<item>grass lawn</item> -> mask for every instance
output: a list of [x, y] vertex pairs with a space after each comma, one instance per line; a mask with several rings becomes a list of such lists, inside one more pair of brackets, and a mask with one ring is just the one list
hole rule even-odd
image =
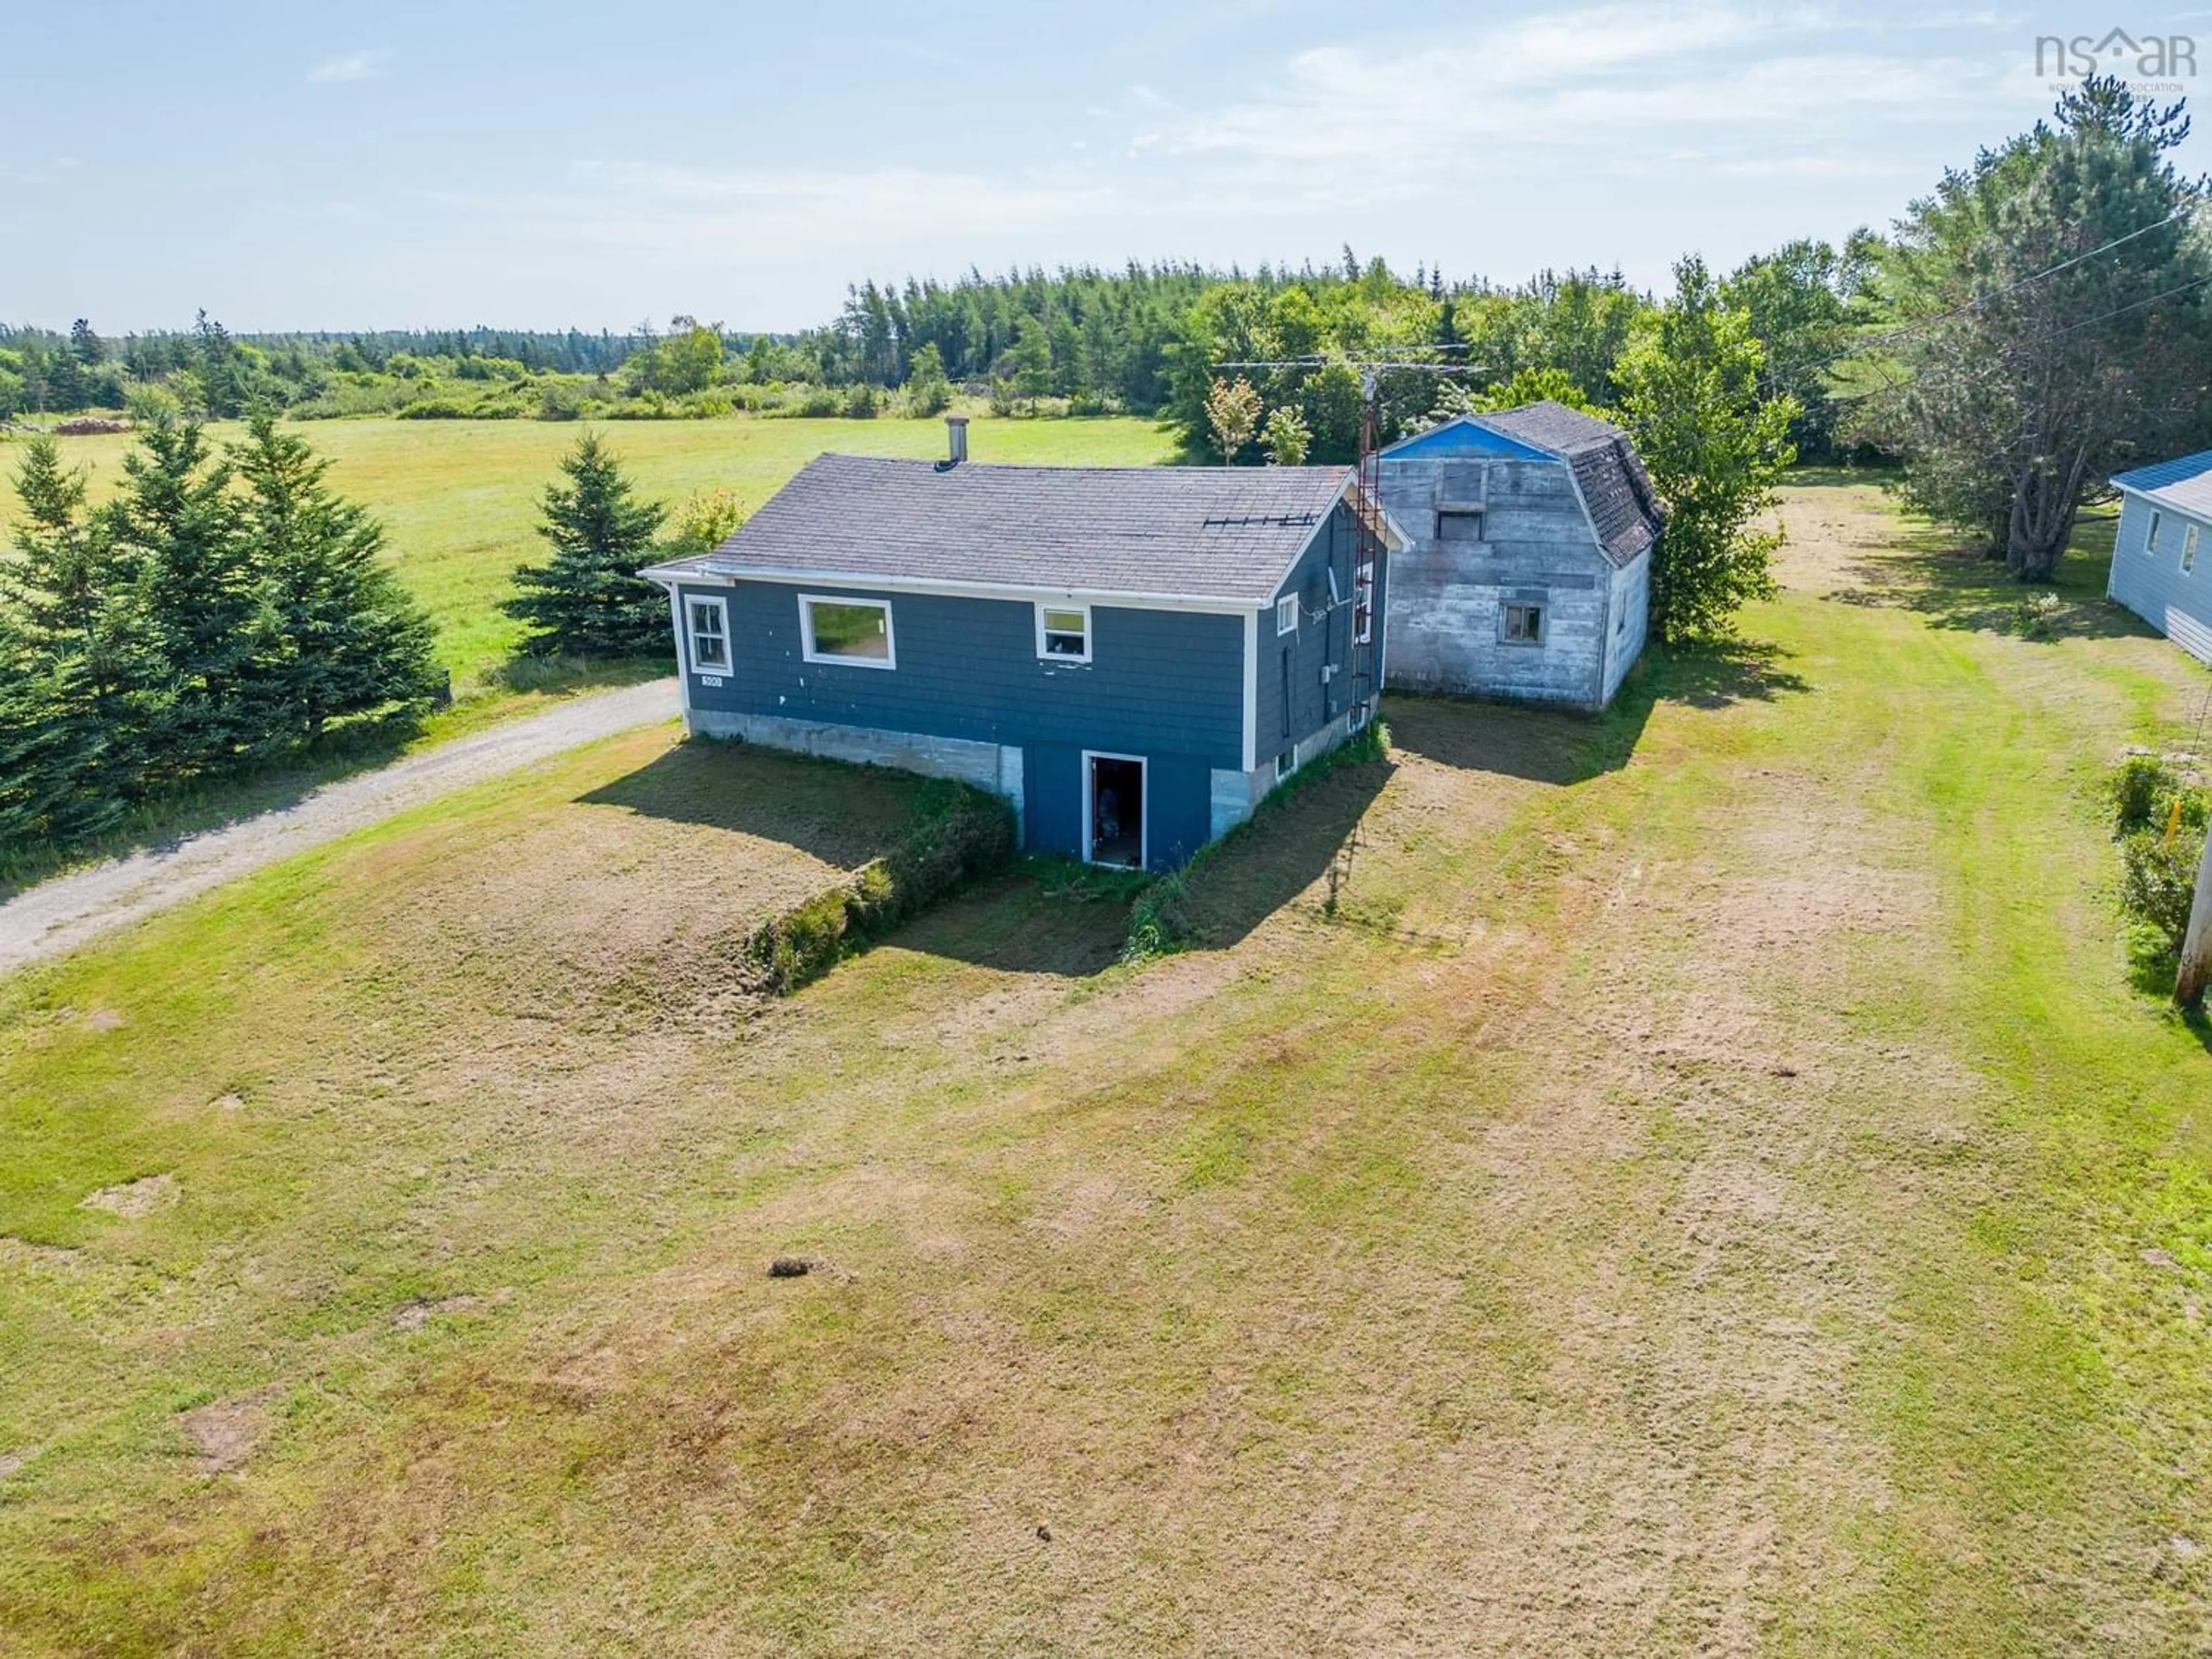
[[[862, 859], [905, 810], [894, 780], [640, 734], [408, 816], [0, 988], [0, 1626], [22, 1651], [1371, 1652], [2184, 1653], [2212, 1640], [2212, 1060], [2207, 1035], [2128, 988], [2097, 783], [2127, 742], [2187, 742], [2212, 678], [2103, 607], [2100, 556], [2069, 559], [2057, 640], [2007, 633], [2010, 592], [1850, 483], [1794, 489], [1784, 587], [1727, 659], [1648, 662], [1601, 721], [1441, 700], [1396, 699], [1392, 758], [1314, 776], [1210, 861], [1188, 900], [1204, 947], [1135, 969], [1115, 965], [1121, 907], [1012, 877], [943, 908], [785, 1004], [745, 1003], [723, 969], [757, 901]], [[767, 1277], [777, 1253], [820, 1258], [806, 1278]]]
[[[516, 566], [540, 560], [545, 550], [536, 532], [538, 498], [580, 428], [556, 422], [365, 420], [304, 422], [294, 428], [332, 461], [334, 486], [371, 507], [385, 526], [397, 568], [439, 624], [441, 655], [463, 692], [474, 689], [513, 652], [518, 629], [497, 611]], [[695, 489], [728, 487], [751, 510], [815, 455], [826, 451], [933, 458], [944, 453], [945, 429], [939, 420], [732, 418], [705, 422], [613, 422], [601, 427], [643, 495], [674, 505]], [[1151, 421], [1126, 417], [1040, 420], [975, 418], [969, 430], [975, 460], [1093, 465], [1156, 463], [1170, 459], [1173, 442]], [[127, 435], [60, 439], [66, 457], [91, 469], [96, 497], [119, 482]], [[0, 489], [0, 538], [17, 506], [12, 489]], [[236, 438], [239, 428], [219, 424], [210, 429], [217, 438]], [[8, 444], [0, 441], [0, 466], [12, 470]]]

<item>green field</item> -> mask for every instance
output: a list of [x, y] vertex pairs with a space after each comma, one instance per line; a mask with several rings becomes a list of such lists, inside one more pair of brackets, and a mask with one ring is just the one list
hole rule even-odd
[[[363, 420], [306, 423], [298, 428], [332, 464], [335, 486], [370, 507], [386, 527], [395, 564], [439, 624], [441, 655], [463, 695], [477, 689], [514, 648], [518, 629], [496, 610], [515, 568], [544, 555], [536, 532], [538, 499], [580, 428], [532, 421], [476, 422]], [[750, 511], [815, 454], [833, 450], [924, 458], [944, 453], [945, 429], [938, 420], [815, 420], [739, 417], [711, 421], [608, 422], [602, 429], [645, 496], [674, 504], [696, 489], [727, 487]], [[1169, 459], [1173, 443], [1152, 422], [1126, 417], [1051, 421], [978, 417], [970, 427], [975, 460], [1096, 465], [1154, 463]], [[62, 439], [68, 457], [91, 468], [96, 495], [114, 485], [129, 440], [118, 435]], [[12, 490], [0, 491], [0, 537], [16, 506]], [[12, 471], [8, 445], [0, 441], [0, 465]]]
[[[727, 965], [757, 908], [866, 856], [906, 810], [895, 780], [643, 732], [403, 817], [0, 987], [0, 1621], [15, 1652], [1431, 1652], [2185, 1653], [2212, 1637], [2212, 1070], [2207, 1034], [2128, 988], [2099, 782], [2125, 744], [2187, 742], [2209, 677], [2102, 605], [2100, 557], [2069, 559], [2055, 643], [2007, 632], [2014, 592], [1850, 483], [1793, 489], [1784, 589], [1731, 657], [1648, 662], [1601, 722], [1440, 700], [1394, 699], [1392, 757], [1310, 778], [1204, 867], [1185, 907], [1203, 945], [1138, 969], [1115, 965], [1121, 906], [1019, 875], [961, 899], [782, 1005], [749, 1002]], [[778, 1253], [818, 1259], [807, 1278], [769, 1279]]]

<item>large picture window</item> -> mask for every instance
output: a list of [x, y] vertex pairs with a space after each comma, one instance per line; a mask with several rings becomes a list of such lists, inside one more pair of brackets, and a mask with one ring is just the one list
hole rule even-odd
[[886, 601], [800, 595], [799, 603], [805, 659], [810, 662], [842, 664], [884, 669], [895, 667], [895, 645], [890, 605]]
[[714, 676], [727, 675], [732, 666], [726, 604], [724, 599], [694, 597], [685, 599], [690, 668], [695, 674]]

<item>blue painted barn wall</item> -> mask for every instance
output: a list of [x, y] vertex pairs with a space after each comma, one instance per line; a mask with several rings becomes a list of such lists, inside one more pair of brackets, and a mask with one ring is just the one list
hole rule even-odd
[[[2212, 664], [2212, 524], [2132, 493], [2126, 493], [2116, 538], [2108, 593], [2197, 658]], [[2180, 562], [2187, 531], [2193, 523], [2197, 526], [2199, 541], [2193, 570], [2183, 572]], [[2147, 545], [2152, 513], [2161, 519], [2159, 547], [2154, 551]]]
[[[1242, 766], [1243, 620], [1237, 615], [1093, 606], [1091, 663], [1074, 665], [1037, 658], [1033, 605], [1025, 602], [742, 580], [729, 587], [686, 585], [684, 592], [728, 599], [733, 666], [717, 688], [691, 676], [687, 691], [695, 708], [1023, 746], [1054, 744], [1135, 753], [1185, 755], [1227, 769]], [[804, 660], [798, 596], [803, 592], [890, 602], [896, 666], [889, 670]]]
[[1532, 446], [1462, 420], [1455, 420], [1393, 446], [1384, 452], [1386, 457], [1418, 457], [1467, 456], [1524, 460], [1549, 460], [1556, 459]]

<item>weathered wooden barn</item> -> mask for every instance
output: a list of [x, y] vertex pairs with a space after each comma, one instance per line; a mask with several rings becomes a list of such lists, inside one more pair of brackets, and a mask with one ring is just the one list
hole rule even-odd
[[951, 460], [937, 463], [830, 454], [811, 462], [716, 550], [645, 571], [670, 592], [688, 729], [965, 780], [1005, 796], [1018, 811], [1026, 846], [1132, 867], [1170, 869], [1245, 817], [1276, 782], [1366, 721], [1382, 684], [1376, 608], [1387, 594], [1387, 540], [1358, 533], [1357, 476], [1350, 468], [1070, 468], [967, 464], [959, 426]]
[[1385, 636], [1391, 684], [1401, 687], [1528, 700], [1595, 709], [1607, 705], [1646, 642], [1651, 563], [1662, 523], [1655, 493], [1626, 434], [1617, 427], [1549, 400], [1502, 412], [1455, 418], [1382, 451], [1377, 467], [1382, 502], [1408, 542], [1395, 556]]
[[2206, 451], [2117, 475], [2110, 482], [2122, 492], [2123, 504], [2108, 582], [2108, 594], [2202, 660], [2212, 664], [2212, 451]]

